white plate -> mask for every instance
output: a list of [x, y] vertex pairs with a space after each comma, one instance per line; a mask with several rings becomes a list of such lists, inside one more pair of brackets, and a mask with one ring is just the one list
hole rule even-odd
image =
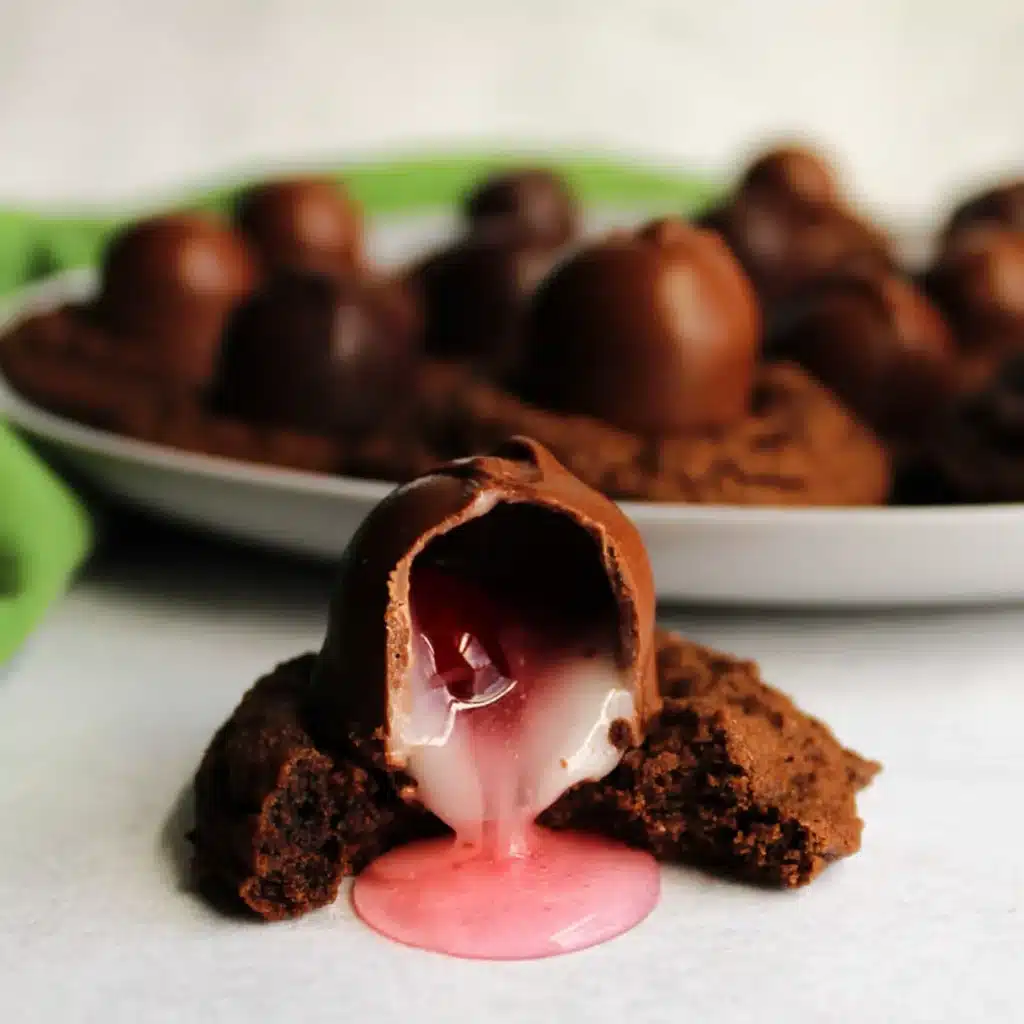
[[[627, 503], [623, 507], [639, 526], [651, 557], [661, 598], [674, 601], [783, 607], [975, 603], [1024, 599], [1024, 506], [836, 509], [786, 509]], [[46, 445], [108, 493], [161, 516], [264, 546], [322, 558], [337, 558], [364, 515], [391, 489], [389, 484], [262, 467], [226, 459], [192, 454], [95, 430], [47, 412], [13, 393], [0, 379], [0, 407], [15, 424]], [[382, 263], [393, 263], [450, 232], [449, 217], [423, 216], [375, 224], [371, 252]], [[29, 308], [42, 308], [88, 292], [94, 283], [91, 275], [78, 272], [59, 276], [21, 293], [0, 317], [0, 327]], [[627, 213], [600, 216], [600, 225], [636, 219]]]

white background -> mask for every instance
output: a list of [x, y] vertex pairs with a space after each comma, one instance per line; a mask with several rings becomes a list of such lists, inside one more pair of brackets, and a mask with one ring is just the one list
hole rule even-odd
[[838, 3], [822, 0], [288, 0], [5, 0], [0, 5], [0, 199], [112, 199], [162, 189], [235, 168], [431, 143], [514, 140], [621, 149], [722, 172], [766, 132], [803, 131], [829, 144], [840, 156], [856, 189], [872, 205], [922, 217], [944, 205], [952, 189], [1013, 168], [1023, 171], [1024, 10], [1018, 0], [861, 0]]
[[[592, 952], [535, 965], [472, 965], [428, 957], [374, 939], [339, 909], [266, 929], [221, 921], [177, 889], [178, 799], [210, 735], [248, 682], [276, 661], [316, 645], [322, 635], [327, 578], [323, 572], [161, 537], [162, 555], [146, 542], [102, 558], [0, 680], [0, 1019], [16, 1024], [67, 1022], [419, 1021], [840, 1022], [1012, 1021], [1018, 1014], [1023, 939], [1024, 610], [841, 617], [674, 616], [690, 634], [764, 661], [767, 675], [887, 768], [863, 802], [866, 849], [800, 894], [775, 894], [709, 881], [687, 870], [666, 873], [663, 906], [636, 932]], [[1022, 163], [1024, 78], [1020, 0], [882, 2], [611, 0], [407, 0], [400, 2], [5, 0], [0, 1], [0, 201], [117, 200], [251, 165], [379, 151], [398, 144], [517, 140], [620, 148], [721, 169], [766, 130], [802, 128], [834, 145], [862, 197], [892, 212], [929, 214], [962, 182]]]

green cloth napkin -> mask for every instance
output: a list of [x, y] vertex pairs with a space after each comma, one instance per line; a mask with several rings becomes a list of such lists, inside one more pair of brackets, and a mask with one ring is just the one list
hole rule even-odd
[[72, 574], [84, 559], [91, 545], [92, 531], [88, 516], [78, 500], [16, 434], [0, 423], [0, 666], [6, 662], [37, 624], [52, 601], [62, 594]]

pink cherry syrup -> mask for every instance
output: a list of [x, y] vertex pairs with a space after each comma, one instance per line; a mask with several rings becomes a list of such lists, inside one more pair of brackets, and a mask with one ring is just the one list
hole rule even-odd
[[411, 716], [409, 765], [425, 804], [453, 828], [454, 836], [402, 846], [371, 863], [356, 880], [352, 896], [356, 912], [371, 928], [404, 944], [464, 958], [507, 960], [545, 957], [589, 947], [623, 933], [645, 918], [659, 900], [659, 867], [650, 855], [598, 836], [549, 831], [533, 820], [576, 780], [605, 774], [619, 757], [607, 740], [609, 721], [624, 714], [629, 697], [619, 685], [614, 671], [587, 643], [555, 645], [545, 638], [545, 626], [502, 608], [472, 584], [439, 571], [416, 566], [413, 573], [414, 678], [419, 700]]

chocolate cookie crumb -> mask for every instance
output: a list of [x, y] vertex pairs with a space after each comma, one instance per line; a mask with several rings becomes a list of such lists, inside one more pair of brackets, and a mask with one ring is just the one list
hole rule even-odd
[[306, 655], [283, 664], [255, 684], [213, 740], [200, 765], [195, 781], [194, 876], [198, 890], [219, 907], [249, 910], [268, 920], [294, 917], [334, 901], [343, 877], [353, 874], [399, 841], [441, 830], [440, 823], [400, 801], [392, 779], [361, 757], [355, 746], [339, 756], [319, 751], [301, 721], [315, 656]]
[[[541, 818], [552, 827], [596, 830], [650, 850], [663, 859], [697, 864], [741, 879], [783, 887], [806, 884], [829, 863], [859, 849], [862, 824], [856, 813], [855, 793], [869, 783], [880, 766], [840, 746], [829, 730], [761, 680], [756, 666], [662, 633], [659, 637], [658, 675], [666, 707], [642, 746], [627, 750], [620, 765], [600, 783], [585, 783], [570, 791]], [[342, 750], [318, 748], [303, 720], [314, 658], [307, 654], [282, 665], [256, 683], [212, 741], [195, 780], [194, 874], [201, 893], [218, 905], [244, 910], [270, 920], [294, 917], [334, 901], [342, 879], [398, 843], [443, 833], [446, 829], [433, 815], [400, 800], [401, 777], [388, 772], [374, 753], [382, 748], [369, 737], [353, 736]]]
[[687, 642], [675, 634], [662, 634], [659, 646], [659, 678], [665, 705], [642, 747], [627, 751], [620, 765], [602, 782], [584, 784], [568, 794], [540, 820], [554, 827], [590, 828], [651, 850], [660, 859], [698, 864], [741, 879], [774, 886], [795, 887], [811, 881], [829, 863], [859, 850], [862, 824], [856, 812], [855, 793], [869, 783], [881, 766], [843, 748], [825, 725], [800, 711], [789, 698], [762, 682], [757, 666]]

